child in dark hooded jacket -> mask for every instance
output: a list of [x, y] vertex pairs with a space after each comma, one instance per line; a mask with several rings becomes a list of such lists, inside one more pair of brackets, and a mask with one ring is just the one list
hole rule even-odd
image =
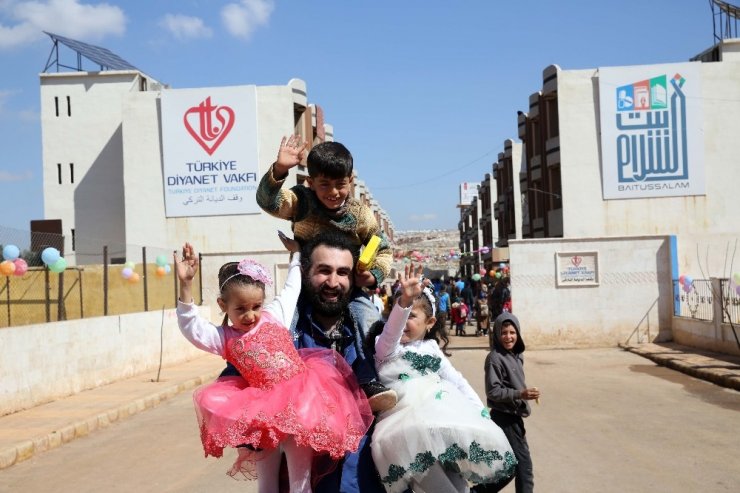
[[[505, 311], [497, 317], [494, 323], [491, 351], [485, 360], [485, 388], [487, 401], [492, 419], [504, 432], [513, 450], [518, 462], [516, 467], [515, 484], [517, 493], [533, 491], [533, 469], [523, 419], [530, 415], [531, 409], [528, 400], [539, 400], [540, 392], [536, 387], [527, 388], [523, 367], [523, 354], [525, 347], [520, 331], [519, 322], [516, 316]], [[510, 479], [506, 483], [481, 487], [476, 487], [475, 491], [488, 493], [502, 489]]]

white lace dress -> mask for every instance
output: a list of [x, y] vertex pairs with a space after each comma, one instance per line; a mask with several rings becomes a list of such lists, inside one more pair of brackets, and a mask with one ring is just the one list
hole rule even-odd
[[453, 367], [434, 340], [423, 340], [401, 345], [400, 340], [410, 311], [395, 304], [382, 333], [376, 340], [376, 366], [381, 382], [398, 393], [398, 402], [395, 407], [378, 415], [372, 438], [372, 456], [387, 492], [403, 492], [413, 479], [420, 480], [429, 468], [437, 462], [447, 471], [459, 472], [465, 479], [473, 483], [488, 483], [512, 475], [517, 461], [502, 430], [491, 420], [483, 403], [463, 376]]

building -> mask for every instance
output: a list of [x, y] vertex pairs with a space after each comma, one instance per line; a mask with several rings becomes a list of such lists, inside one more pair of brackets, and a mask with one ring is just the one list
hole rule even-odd
[[[508, 140], [494, 168], [497, 198], [492, 207], [498, 230], [497, 246], [509, 247], [514, 308], [527, 332], [527, 342], [540, 347], [567, 347], [611, 345], [631, 339], [662, 341], [675, 338], [718, 350], [736, 345], [728, 324], [721, 324], [703, 333], [682, 334], [675, 327], [673, 312], [681, 295], [673, 283], [683, 273], [698, 279], [727, 276], [740, 234], [733, 201], [740, 181], [740, 141], [736, 137], [740, 132], [740, 39], [725, 39], [688, 61], [651, 65], [565, 70], [554, 64], [544, 69], [541, 88], [530, 96], [526, 112], [520, 112], [516, 122], [521, 145]], [[461, 227], [461, 245], [470, 231]], [[487, 210], [469, 211], [486, 218]]]
[[[149, 76], [106, 50], [52, 34], [55, 52], [64, 45], [100, 65], [100, 70], [76, 70], [69, 72], [47, 72], [40, 74], [44, 207], [46, 220], [61, 220], [64, 239], [63, 254], [69, 265], [135, 262], [151, 262], [160, 254], [169, 258], [187, 240], [203, 255], [201, 267], [205, 300], [215, 303], [218, 291], [216, 272], [223, 263], [248, 256], [268, 266], [279, 290], [287, 273], [288, 259], [276, 231], [289, 231], [289, 222], [265, 214], [256, 203], [256, 189], [260, 179], [273, 163], [283, 136], [295, 134], [312, 145], [333, 140], [334, 128], [325, 122], [322, 108], [309, 102], [306, 82], [294, 78], [284, 85], [219, 87], [175, 89]], [[393, 223], [359, 178], [352, 194], [368, 203], [387, 236], [393, 239]], [[291, 170], [284, 186], [289, 187], [306, 182], [307, 172], [305, 162]], [[240, 138], [227, 138], [231, 131]]]

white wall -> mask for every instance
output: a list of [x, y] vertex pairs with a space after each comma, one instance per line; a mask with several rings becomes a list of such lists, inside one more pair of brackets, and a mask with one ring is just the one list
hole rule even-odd
[[[604, 238], [511, 240], [509, 245], [511, 272], [513, 312], [521, 322], [523, 339], [529, 348], [558, 348], [614, 346], [628, 339], [636, 329], [641, 331], [642, 340], [670, 340], [673, 309], [671, 286], [670, 238], [663, 236]], [[598, 251], [600, 285], [592, 287], [557, 287], [556, 282], [556, 268], [555, 253], [560, 252], [583, 252]]]
[[[701, 63], [706, 192], [704, 196], [674, 197], [602, 201], [598, 113], [598, 70], [558, 71], [558, 94], [562, 172], [564, 238], [642, 235], [677, 235], [679, 272], [691, 275], [695, 278], [727, 277], [728, 273], [723, 271], [727, 246], [740, 239], [740, 222], [737, 218], [738, 186], [740, 179], [740, 63], [736, 62]], [[697, 258], [697, 249], [701, 260], [701, 267]]]
[[[4, 415], [126, 378], [157, 369], [162, 347], [162, 362], [164, 366], [186, 361], [204, 353], [185, 339], [179, 331], [174, 309], [155, 311], [6, 328], [0, 331], [0, 345], [3, 349], [2, 374], [0, 381], [0, 415]], [[199, 311], [205, 318], [210, 318], [211, 310], [202, 306]]]

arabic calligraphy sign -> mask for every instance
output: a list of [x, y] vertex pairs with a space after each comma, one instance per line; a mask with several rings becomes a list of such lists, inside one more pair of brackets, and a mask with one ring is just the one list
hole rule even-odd
[[163, 91], [161, 100], [162, 114], [163, 175], [166, 212], [166, 217], [208, 216], [257, 213], [261, 212], [256, 203], [256, 189], [260, 178], [258, 164], [258, 145], [255, 86], [170, 90]]
[[701, 71], [699, 62], [689, 63], [624, 67], [599, 68], [599, 90], [601, 131], [603, 195], [605, 199], [701, 195], [705, 194], [704, 163], [703, 110], [701, 88]]
[[586, 252], [557, 252], [555, 256], [558, 286], [599, 286], [598, 252], [594, 251]]

